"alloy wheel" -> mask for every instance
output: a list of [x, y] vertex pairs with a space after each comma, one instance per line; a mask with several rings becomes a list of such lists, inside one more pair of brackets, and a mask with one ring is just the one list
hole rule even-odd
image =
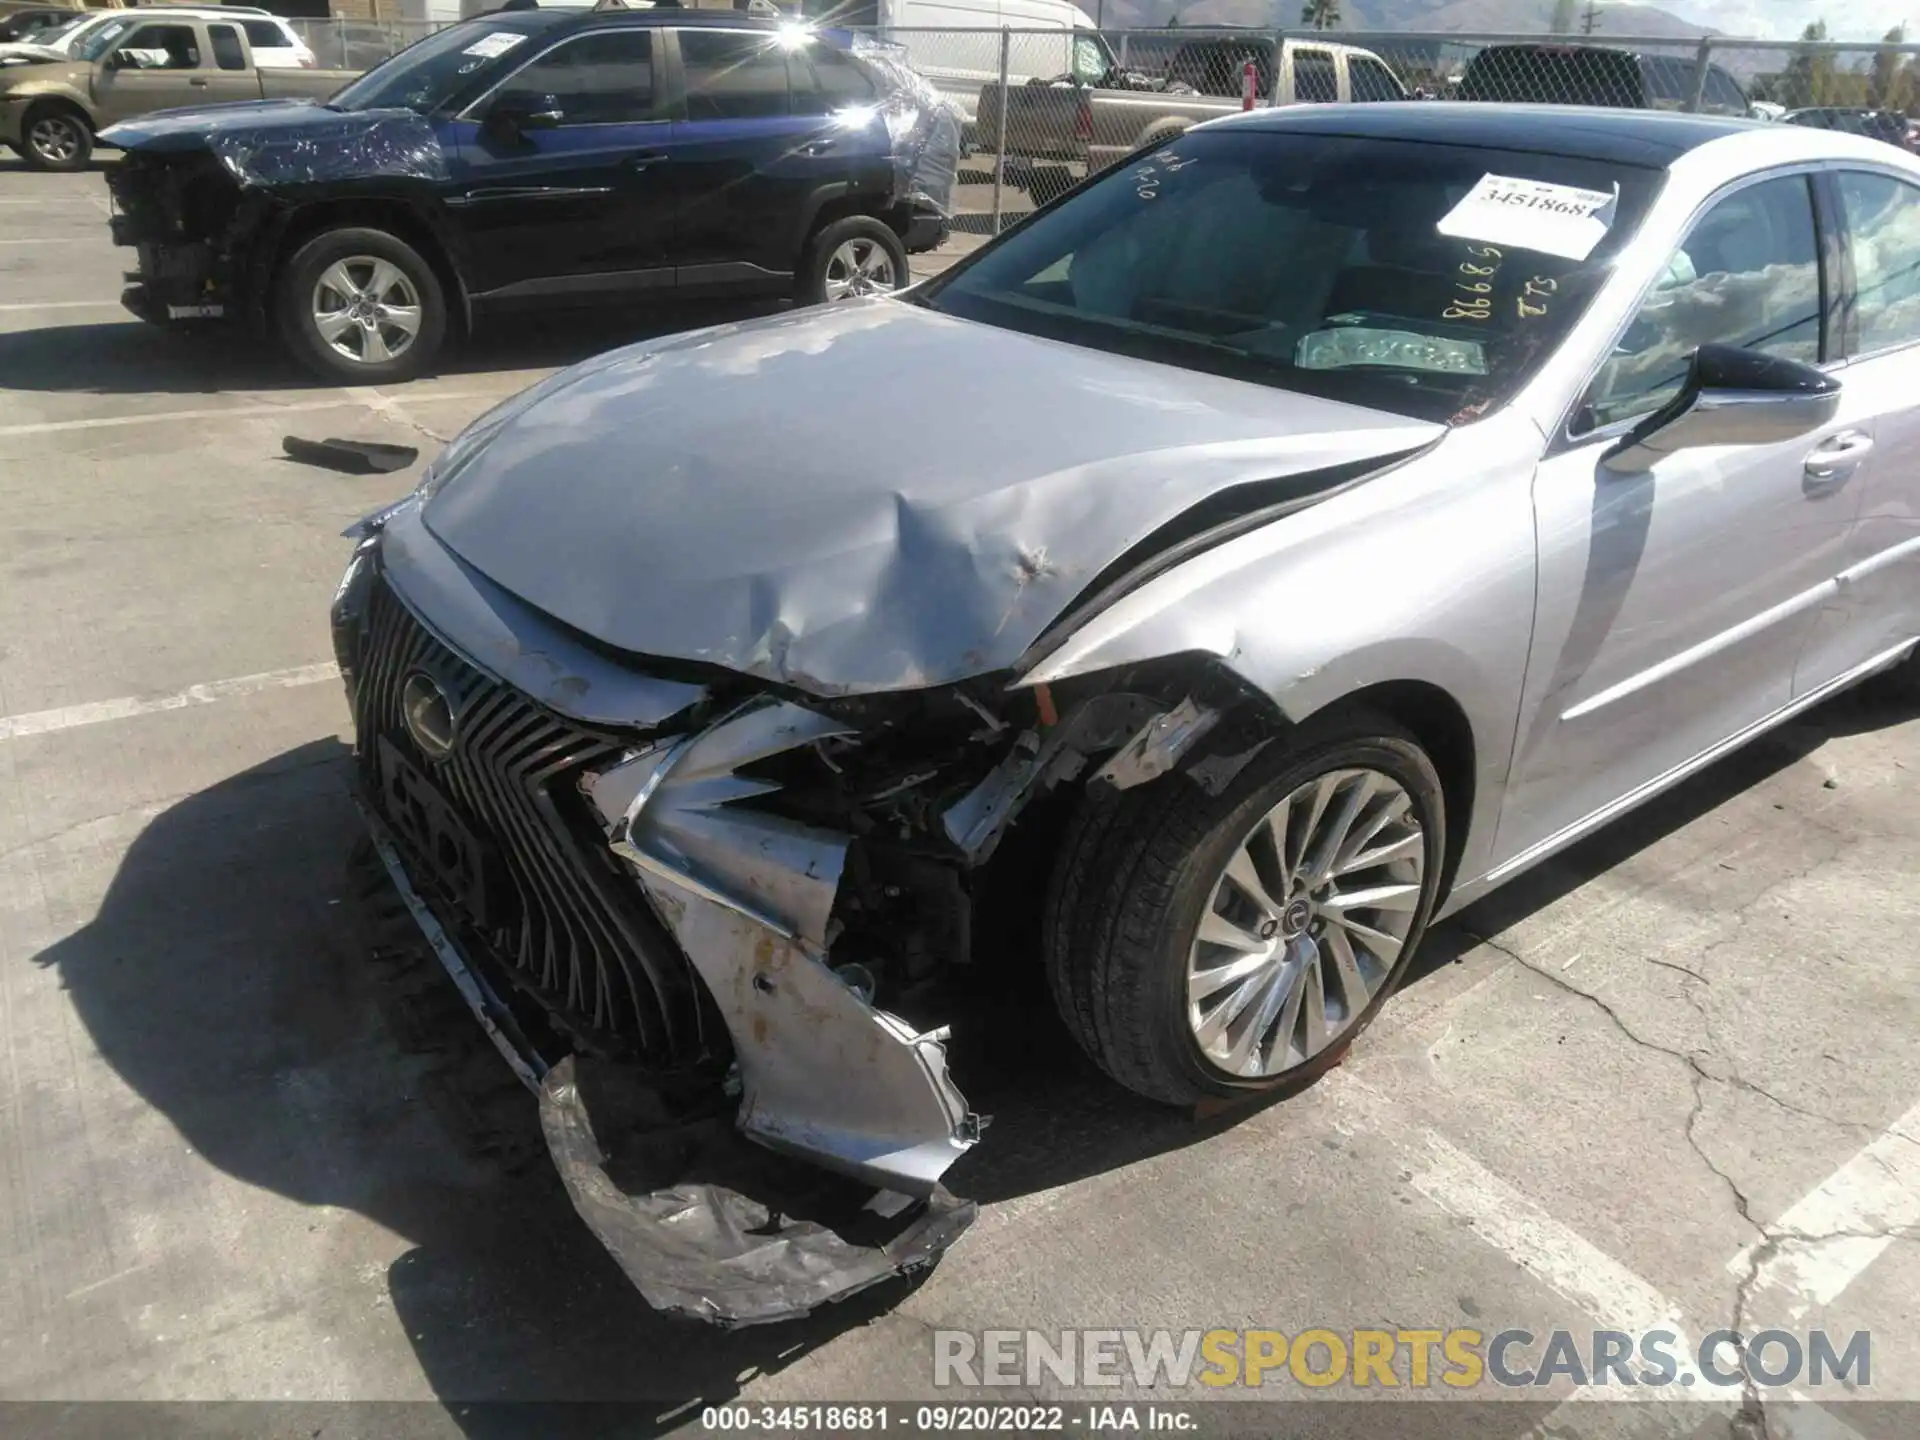
[[371, 365], [393, 361], [412, 347], [422, 325], [421, 299], [412, 281], [401, 268], [386, 259], [358, 254], [337, 260], [321, 273], [311, 297], [312, 320], [321, 339], [336, 353], [355, 363]]
[[871, 238], [855, 237], [845, 241], [832, 252], [827, 265], [824, 288], [827, 300], [831, 302], [864, 296], [887, 294], [899, 287], [894, 260], [885, 247]]
[[1239, 1079], [1275, 1077], [1323, 1052], [1359, 1020], [1392, 973], [1421, 906], [1427, 840], [1412, 798], [1398, 781], [1375, 769], [1331, 769], [1293, 789], [1244, 837], [1213, 886], [1190, 949], [1186, 978], [1188, 1023], [1193, 1037], [1209, 1064]]
[[82, 150], [83, 138], [77, 123], [71, 117], [55, 114], [38, 117], [29, 128], [27, 141], [34, 154], [48, 164], [59, 165], [69, 164], [77, 159]]

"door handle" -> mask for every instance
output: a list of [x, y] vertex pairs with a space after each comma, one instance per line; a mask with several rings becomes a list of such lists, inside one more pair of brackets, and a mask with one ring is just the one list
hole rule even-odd
[[629, 169], [637, 173], [642, 172], [654, 165], [669, 158], [666, 152], [648, 151], [634, 154], [626, 162]]
[[1871, 436], [1856, 430], [1847, 430], [1830, 436], [1809, 452], [1804, 461], [1805, 491], [1810, 494], [1819, 494], [1836, 489], [1848, 480], [1871, 451], [1874, 443]]
[[838, 139], [829, 138], [812, 141], [802, 146], [802, 153], [808, 156], [817, 156], [828, 152], [836, 148], [839, 143]]
[[202, 78], [190, 78], [188, 83], [191, 87], [200, 88], [205, 88], [208, 83], [206, 79]]

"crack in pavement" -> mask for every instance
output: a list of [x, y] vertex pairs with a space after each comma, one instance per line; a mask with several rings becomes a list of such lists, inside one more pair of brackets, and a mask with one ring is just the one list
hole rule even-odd
[[[1843, 1229], [1824, 1234], [1771, 1228], [1752, 1214], [1750, 1199], [1735, 1179], [1713, 1159], [1701, 1142], [1696, 1130], [1706, 1107], [1706, 1085], [1710, 1082], [1754, 1094], [1791, 1113], [1844, 1128], [1872, 1130], [1860, 1122], [1816, 1112], [1791, 1103], [1740, 1076], [1730, 1065], [1726, 1074], [1716, 1074], [1701, 1063], [1700, 1053], [1727, 1064], [1725, 1056], [1710, 1048], [1703, 1052], [1679, 1050], [1640, 1035], [1609, 1002], [1492, 938], [1463, 928], [1464, 935], [1599, 1010], [1620, 1034], [1636, 1046], [1680, 1063], [1688, 1072], [1692, 1101], [1683, 1132], [1698, 1161], [1723, 1184], [1740, 1219], [1755, 1233], [1758, 1242], [1746, 1250], [1744, 1271], [1736, 1281], [1727, 1329], [1743, 1347], [1755, 1287], [1766, 1265], [1792, 1246], [1808, 1247], [1844, 1239], [1920, 1240], [1920, 1227], [1894, 1225], [1872, 1230]], [[1741, 1402], [1729, 1421], [1729, 1440], [1770, 1440], [1771, 1434], [1757, 1379], [1745, 1364], [1740, 1365]], [[1688, 985], [1682, 990], [1705, 1024], [1709, 1040], [1715, 1040], [1713, 1023]], [[1690, 976], [1706, 987], [1712, 982], [1685, 967], [1661, 961], [1650, 961]], [[1904, 1142], [1915, 1143], [1911, 1136], [1899, 1135]]]

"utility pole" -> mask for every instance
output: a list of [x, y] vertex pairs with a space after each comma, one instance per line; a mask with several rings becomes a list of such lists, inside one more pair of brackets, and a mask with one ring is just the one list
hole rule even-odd
[[1599, 21], [1599, 8], [1597, 0], [1589, 0], [1582, 19], [1582, 33], [1589, 35], [1593, 34], [1597, 30]]

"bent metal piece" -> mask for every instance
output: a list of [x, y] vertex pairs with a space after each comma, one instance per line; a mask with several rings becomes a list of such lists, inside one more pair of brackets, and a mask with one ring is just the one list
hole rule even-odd
[[607, 826], [611, 848], [627, 862], [704, 981], [725, 1020], [739, 1061], [743, 1091], [738, 1123], [743, 1132], [769, 1146], [909, 1195], [930, 1196], [940, 1176], [976, 1139], [980, 1125], [947, 1073], [943, 1029], [924, 1034], [869, 1004], [825, 963], [826, 929], [848, 843], [847, 837], [728, 803], [779, 788], [735, 773], [741, 766], [839, 733], [844, 726], [791, 703], [753, 701], [693, 737], [646, 749], [582, 784]]

